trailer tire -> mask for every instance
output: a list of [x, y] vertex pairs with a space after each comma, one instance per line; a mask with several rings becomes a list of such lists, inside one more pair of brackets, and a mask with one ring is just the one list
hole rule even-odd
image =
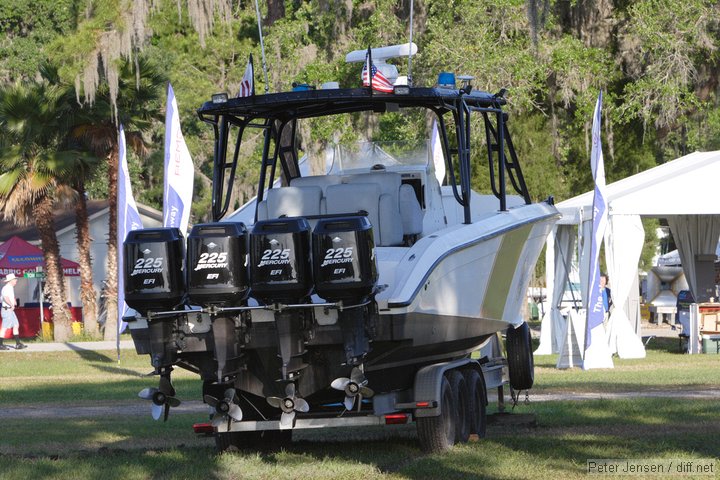
[[292, 444], [292, 430], [266, 430], [261, 432], [262, 433], [261, 442], [263, 447], [273, 451], [277, 451], [286, 449]]
[[441, 394], [440, 415], [432, 417], [418, 417], [416, 421], [419, 441], [423, 451], [430, 453], [446, 451], [454, 445], [456, 437], [457, 414], [456, 403], [450, 383], [447, 377], [443, 375], [440, 388]]
[[232, 434], [230, 433], [223, 433], [215, 432], [214, 437], [216, 449], [217, 452], [220, 453], [224, 452], [229, 449], [232, 444], [230, 438]]
[[469, 421], [471, 434], [477, 434], [479, 438], [484, 438], [486, 435], [487, 420], [486, 415], [487, 395], [485, 383], [483, 375], [474, 369], [470, 368], [463, 371], [468, 391], [470, 416]]
[[470, 422], [471, 418], [470, 405], [470, 397], [465, 378], [460, 370], [452, 370], [447, 373], [456, 403], [456, 443], [464, 443], [468, 441], [470, 433]]
[[517, 391], [530, 389], [533, 385], [534, 381], [534, 363], [530, 331], [527, 323], [523, 322], [517, 329], [512, 326], [508, 327], [506, 334], [506, 344], [510, 386]]
[[233, 448], [239, 450], [255, 446], [260, 439], [260, 435], [259, 432], [215, 432], [214, 436], [217, 453], [221, 453], [227, 451]]

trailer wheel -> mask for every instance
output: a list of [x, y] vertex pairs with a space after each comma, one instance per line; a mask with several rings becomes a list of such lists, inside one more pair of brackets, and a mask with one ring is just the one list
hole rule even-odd
[[528, 323], [524, 322], [518, 329], [511, 326], [507, 328], [506, 337], [506, 343], [510, 385], [513, 389], [517, 391], [530, 389], [533, 385], [534, 381], [534, 363], [532, 351], [531, 337]]
[[217, 453], [221, 453], [233, 448], [240, 450], [247, 448], [254, 447], [260, 439], [260, 432], [215, 432], [214, 436]]
[[470, 433], [470, 421], [471, 417], [470, 410], [470, 401], [469, 392], [463, 374], [458, 370], [452, 370], [447, 373], [456, 403], [456, 409], [457, 413], [456, 422], [456, 443], [464, 443], [468, 441]]
[[487, 395], [484, 377], [474, 369], [470, 368], [463, 371], [468, 391], [470, 417], [469, 415], [470, 434], [477, 434], [479, 438], [484, 438], [486, 434], [486, 413]]
[[292, 430], [266, 430], [261, 432], [262, 433], [261, 442], [263, 447], [273, 451], [279, 451], [288, 448], [292, 442]]
[[422, 450], [429, 453], [446, 451], [454, 445], [456, 437], [457, 413], [456, 404], [450, 383], [446, 376], [443, 376], [441, 386], [441, 396], [440, 415], [433, 417], [417, 417], [417, 428], [419, 440]]
[[231, 447], [235, 445], [236, 441], [234, 437], [237, 433], [230, 432], [224, 433], [217, 432], [214, 434], [216, 449], [219, 454], [227, 450]]

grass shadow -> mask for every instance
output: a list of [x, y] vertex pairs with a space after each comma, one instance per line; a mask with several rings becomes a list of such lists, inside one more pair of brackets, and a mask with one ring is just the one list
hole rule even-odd
[[[68, 344], [68, 347], [82, 359], [94, 368], [109, 374], [120, 374], [141, 377], [143, 378], [152, 375], [152, 372], [145, 374], [139, 373], [133, 370], [117, 367], [118, 360], [98, 351], [86, 349], [74, 344]], [[104, 365], [102, 364], [116, 364], [112, 366]]]
[[89, 362], [100, 363], [112, 363], [116, 361], [116, 360], [105, 354], [95, 350], [86, 349], [82, 347], [72, 343], [67, 343], [67, 347], [75, 353], [82, 359]]

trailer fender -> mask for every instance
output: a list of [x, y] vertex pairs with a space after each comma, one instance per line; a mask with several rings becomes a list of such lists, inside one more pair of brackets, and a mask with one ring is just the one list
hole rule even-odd
[[464, 367], [475, 368], [482, 374], [480, 364], [475, 360], [468, 358], [448, 362], [440, 363], [426, 366], [419, 370], [415, 376], [414, 393], [414, 406], [422, 402], [429, 402], [429, 407], [415, 408], [415, 417], [431, 417], [440, 415], [442, 407], [441, 392], [441, 384], [444, 373], [450, 370]]

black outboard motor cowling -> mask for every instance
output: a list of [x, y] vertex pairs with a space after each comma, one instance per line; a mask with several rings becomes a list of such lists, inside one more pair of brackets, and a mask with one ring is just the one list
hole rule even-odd
[[329, 301], [343, 300], [360, 302], [371, 294], [378, 279], [378, 272], [374, 252], [374, 241], [372, 227], [366, 216], [350, 216], [338, 218], [329, 218], [319, 220], [313, 232], [313, 272], [316, 292], [323, 298]]
[[259, 221], [255, 225], [250, 235], [250, 273], [252, 296], [268, 303], [279, 302], [296, 302], [308, 296], [312, 287], [310, 256], [310, 227], [306, 219], [293, 217]]
[[244, 224], [231, 222], [201, 224], [194, 226], [188, 238], [187, 251], [187, 278], [188, 292], [191, 303], [203, 306], [213, 305], [222, 307], [237, 306], [246, 298], [249, 288], [246, 263], [247, 249], [246, 239], [247, 231]]
[[183, 272], [184, 248], [184, 240], [178, 228], [154, 228], [129, 231], [124, 244], [124, 281], [125, 303], [145, 316], [150, 309], [157, 311], [169, 310], [181, 303], [185, 294], [185, 285]]

